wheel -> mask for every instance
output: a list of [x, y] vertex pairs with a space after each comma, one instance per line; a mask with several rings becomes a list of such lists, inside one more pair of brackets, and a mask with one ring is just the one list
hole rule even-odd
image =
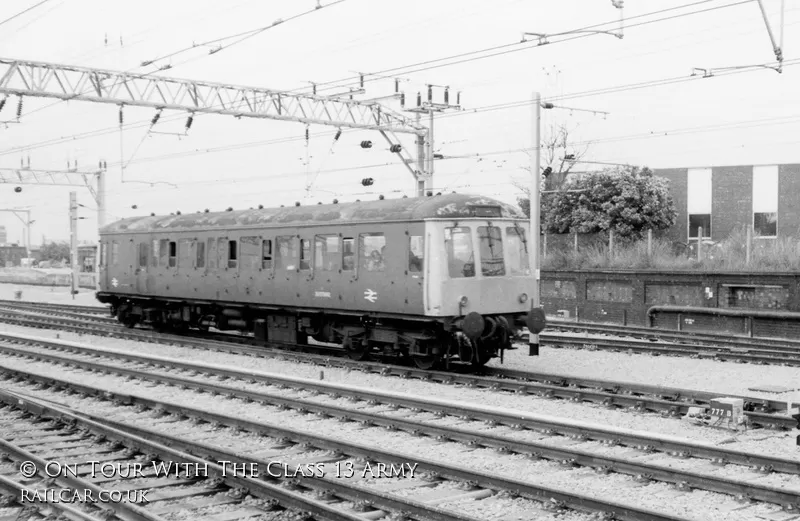
[[349, 338], [345, 338], [342, 345], [350, 358], [354, 360], [361, 361], [365, 360], [368, 358], [370, 350], [370, 346], [363, 346], [360, 341], [356, 340], [355, 342]]
[[438, 367], [441, 360], [440, 356], [434, 355], [411, 355], [411, 357], [417, 367], [424, 370], [429, 370], [434, 369]]

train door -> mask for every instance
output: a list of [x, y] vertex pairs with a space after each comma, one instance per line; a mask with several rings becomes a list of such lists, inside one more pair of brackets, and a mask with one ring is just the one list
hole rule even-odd
[[275, 260], [275, 268], [274, 289], [273, 301], [281, 303], [294, 302], [298, 301], [298, 281], [300, 269], [299, 263], [300, 259], [299, 248], [299, 236], [284, 234], [276, 237], [274, 250]]
[[342, 241], [341, 234], [329, 233], [315, 235], [313, 239], [313, 278], [310, 290], [310, 297], [314, 306], [328, 309], [342, 307], [344, 288], [342, 280]]
[[394, 307], [399, 294], [390, 292], [389, 279], [387, 272], [387, 238], [385, 232], [367, 231], [358, 234], [358, 243], [356, 269], [356, 283], [352, 289], [354, 294], [357, 309], [368, 311], [386, 310]]
[[135, 289], [137, 294], [147, 294], [148, 292], [147, 284], [149, 255], [149, 239], [146, 235], [138, 238], [135, 245], [136, 249], [136, 268], [134, 272], [135, 274]]
[[411, 223], [405, 231], [402, 260], [403, 264], [403, 279], [405, 283], [405, 313], [424, 315], [424, 293], [425, 275], [424, 271], [425, 261], [425, 248], [431, 246], [425, 244], [424, 229], [424, 223]]

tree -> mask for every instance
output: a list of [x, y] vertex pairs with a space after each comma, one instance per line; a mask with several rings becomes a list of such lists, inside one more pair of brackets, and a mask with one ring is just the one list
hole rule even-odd
[[[541, 155], [542, 171], [540, 181], [540, 190], [545, 191], [558, 190], [564, 185], [573, 168], [585, 155], [588, 150], [588, 146], [580, 148], [570, 143], [570, 131], [564, 123], [556, 125], [551, 125], [547, 133], [547, 137], [541, 142]], [[530, 216], [530, 180], [516, 181], [512, 183], [525, 194], [518, 198], [517, 203], [526, 215]], [[530, 173], [530, 166], [521, 167]]]
[[649, 229], [658, 230], [667, 228], [675, 224], [677, 213], [668, 189], [668, 181], [664, 178], [656, 176], [646, 167], [617, 167], [569, 180], [560, 191], [549, 194], [542, 199], [543, 230], [547, 233], [594, 233], [611, 230], [619, 237], [639, 238]]
[[64, 259], [70, 259], [70, 245], [66, 242], [49, 242], [51, 243], [41, 245], [41, 261], [60, 261]]

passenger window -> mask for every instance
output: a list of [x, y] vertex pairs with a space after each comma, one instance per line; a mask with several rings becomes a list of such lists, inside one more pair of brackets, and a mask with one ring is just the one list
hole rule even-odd
[[324, 271], [338, 271], [340, 268], [340, 261], [339, 238], [337, 235], [319, 235], [315, 237], [315, 257], [314, 264], [315, 268]]
[[342, 271], [353, 271], [355, 267], [355, 251], [354, 238], [343, 238], [342, 243]]
[[264, 240], [262, 243], [262, 259], [261, 264], [263, 269], [272, 269], [272, 240]]
[[169, 267], [176, 267], [177, 259], [177, 243], [174, 241], [169, 241]]
[[243, 237], [240, 240], [240, 246], [241, 268], [248, 271], [258, 271], [261, 265], [260, 260], [261, 251], [259, 238], [255, 236]]
[[287, 270], [297, 270], [297, 251], [296, 242], [294, 237], [276, 237], [276, 253], [277, 257], [276, 262], [277, 268]]
[[306, 239], [300, 239], [300, 270], [309, 270], [311, 266], [310, 265], [310, 259], [311, 255], [310, 250], [310, 241]]
[[447, 253], [448, 265], [448, 273], [451, 278], [473, 277], [475, 275], [474, 256], [471, 232], [470, 227], [452, 227], [445, 229], [445, 248]]
[[503, 252], [503, 245], [501, 231], [499, 227], [491, 226], [480, 226], [478, 229], [479, 247], [481, 262], [481, 271], [483, 276], [505, 276], [505, 266]]
[[138, 266], [141, 268], [146, 268], [148, 261], [148, 242], [141, 242], [138, 246], [139, 252], [139, 256]]
[[229, 240], [227, 244], [228, 248], [227, 249], [228, 253], [227, 254], [227, 264], [228, 268], [237, 268], [237, 240]]
[[369, 271], [385, 271], [385, 262], [384, 257], [386, 245], [385, 238], [383, 233], [366, 233], [360, 235], [360, 266]]
[[168, 265], [169, 243], [169, 239], [162, 239], [159, 243], [159, 261], [158, 265], [161, 267], [167, 267]]
[[209, 269], [217, 269], [217, 240], [213, 238], [209, 238], [207, 242], [208, 256], [208, 260], [207, 264]]
[[205, 249], [206, 243], [200, 240], [195, 241], [196, 253], [196, 261], [195, 268], [205, 268]]
[[192, 241], [189, 239], [180, 239], [178, 242], [178, 264], [179, 268], [192, 268], [191, 264], [193, 256], [193, 252], [191, 251]]
[[152, 242], [151, 261], [151, 267], [158, 267], [159, 255], [159, 240], [153, 238]]
[[506, 227], [506, 236], [507, 262], [509, 275], [530, 275], [528, 249], [524, 229], [520, 227]]
[[117, 265], [118, 261], [119, 253], [119, 242], [117, 241], [112, 241], [111, 256], [111, 264], [113, 265]]
[[424, 237], [421, 235], [410, 235], [408, 247], [409, 252], [408, 271], [411, 272], [420, 272], [423, 270], [424, 260]]

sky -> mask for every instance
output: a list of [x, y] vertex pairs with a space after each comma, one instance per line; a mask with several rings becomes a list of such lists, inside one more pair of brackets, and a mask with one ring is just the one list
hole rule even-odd
[[[584, 153], [575, 169], [584, 172], [615, 163], [663, 168], [800, 162], [800, 1], [762, 0], [775, 38], [781, 40], [781, 5], [784, 3], [783, 73], [759, 65], [775, 65], [775, 56], [758, 0], [626, 0], [622, 13], [608, 0], [404, 0], [319, 0], [275, 0], [190, 0], [124, 2], [117, 0], [6, 0], [0, 3], [0, 58], [38, 61], [308, 93], [315, 82], [320, 95], [338, 94], [358, 87], [363, 73], [365, 92], [354, 97], [364, 100], [393, 95], [396, 83], [406, 96], [406, 109], [416, 104], [416, 94], [432, 83], [434, 101], [443, 102], [444, 85], [449, 87], [451, 105], [461, 91], [460, 106], [434, 116], [434, 150], [443, 157], [435, 161], [432, 189], [487, 195], [512, 203], [528, 183], [533, 140], [533, 91], [555, 107], [541, 112], [544, 141], [559, 127], [567, 129], [571, 146]], [[156, 109], [125, 106], [121, 131], [117, 105], [26, 97], [17, 123], [18, 98], [13, 95], [0, 113], [0, 169], [30, 164], [32, 169], [95, 171], [100, 160], [107, 162], [108, 222], [128, 216], [289, 205], [415, 195], [413, 177], [377, 131], [345, 129], [335, 141], [336, 126], [309, 125], [302, 123], [199, 114], [185, 133], [186, 112], [164, 111], [158, 123], [149, 128]], [[96, 204], [87, 188], [56, 187], [0, 184], [0, 209], [23, 208], [31, 211], [32, 244], [69, 238], [69, 191], [76, 190], [80, 206], [79, 241], [97, 238]], [[22, 241], [22, 224], [10, 213], [0, 212], [10, 241]], [[547, 44], [521, 43], [524, 32], [547, 34]], [[416, 153], [412, 135], [399, 136], [405, 150]], [[406, 114], [396, 98], [381, 101], [389, 109]], [[228, 37], [260, 28], [267, 28], [247, 39]], [[364, 139], [374, 142], [370, 150], [358, 146]], [[375, 179], [372, 187], [361, 186], [366, 176]]]

